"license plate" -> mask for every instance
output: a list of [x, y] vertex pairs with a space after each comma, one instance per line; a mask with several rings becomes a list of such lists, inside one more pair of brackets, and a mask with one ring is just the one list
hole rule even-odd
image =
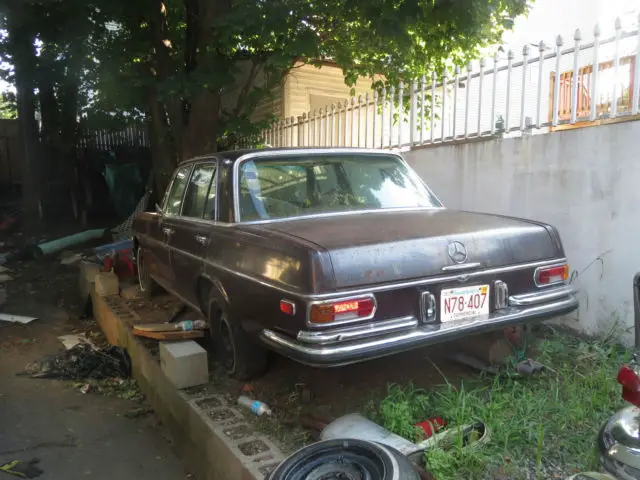
[[442, 290], [440, 298], [440, 322], [447, 322], [478, 316], [489, 314], [489, 285], [479, 285]]

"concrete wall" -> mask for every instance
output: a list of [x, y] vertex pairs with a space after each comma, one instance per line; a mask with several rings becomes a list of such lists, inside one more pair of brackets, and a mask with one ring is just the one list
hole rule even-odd
[[640, 267], [640, 121], [622, 123], [518, 138], [498, 139], [414, 150], [404, 154], [408, 161], [449, 208], [507, 214], [546, 221], [559, 229], [572, 269], [572, 283], [580, 289], [581, 306], [575, 318], [567, 319], [570, 326], [589, 333], [604, 333], [619, 319], [626, 330], [617, 332], [618, 337], [627, 341], [632, 338], [633, 305], [632, 298], [632, 277]]

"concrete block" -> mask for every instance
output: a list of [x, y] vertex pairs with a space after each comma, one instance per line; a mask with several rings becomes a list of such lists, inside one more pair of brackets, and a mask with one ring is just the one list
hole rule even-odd
[[162, 342], [160, 345], [160, 353], [161, 367], [166, 376], [176, 388], [181, 389], [201, 385], [207, 383], [209, 379], [208, 370], [207, 352], [199, 344], [191, 340], [186, 341], [174, 342]]
[[97, 294], [103, 296], [119, 295], [119, 283], [117, 275], [112, 272], [102, 272], [95, 276], [95, 289]]
[[84, 261], [80, 261], [80, 267], [79, 286], [81, 297], [82, 299], [86, 299], [90, 294], [92, 286], [95, 282], [95, 277], [100, 273], [106, 270], [104, 266], [90, 262]]

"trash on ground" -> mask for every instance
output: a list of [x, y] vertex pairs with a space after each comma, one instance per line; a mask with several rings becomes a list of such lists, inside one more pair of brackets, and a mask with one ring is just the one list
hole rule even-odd
[[437, 432], [443, 429], [448, 423], [441, 417], [432, 417], [425, 421], [417, 423], [415, 426], [421, 429], [424, 433], [423, 439], [427, 439], [433, 435]]
[[10, 275], [2, 273], [0, 273], [0, 284], [3, 283], [9, 282], [9, 281], [13, 280], [13, 276], [12, 278]]
[[40, 460], [34, 457], [31, 461], [25, 462], [18, 460], [14, 460], [0, 465], [0, 471], [20, 478], [35, 478], [40, 476], [44, 471], [37, 466]]
[[520, 362], [516, 365], [516, 370], [518, 374], [525, 375], [532, 375], [536, 373], [541, 372], [545, 367], [540, 363], [532, 359], [527, 359]]
[[79, 344], [86, 344], [90, 346], [90, 347], [94, 349], [96, 348], [92, 341], [88, 338], [87, 338], [85, 334], [72, 334], [68, 335], [65, 335], [57, 337], [63, 344], [67, 350], [71, 350], [74, 347]]
[[419, 446], [405, 438], [393, 433], [385, 428], [357, 413], [351, 413], [338, 418], [327, 425], [322, 431], [320, 436], [321, 440], [325, 440], [351, 438], [375, 442], [394, 448], [404, 455], [409, 456], [421, 450]]
[[449, 428], [436, 434], [417, 444], [421, 448], [426, 450], [437, 447], [446, 450], [456, 445], [462, 435], [462, 448], [466, 448], [475, 449], [480, 448], [490, 441], [490, 432], [487, 426], [481, 422], [477, 422], [473, 424]]
[[88, 393], [90, 389], [90, 384], [87, 383], [87, 384], [82, 385], [82, 387], [80, 387], [80, 392], [84, 394]]
[[68, 379], [70, 380], [105, 379], [116, 377], [122, 377], [127, 378], [131, 376], [131, 362], [127, 350], [113, 345], [103, 349], [95, 349], [87, 344], [78, 344], [72, 348], [56, 355], [47, 356], [40, 360], [27, 364], [24, 371], [17, 375], [35, 378]]
[[237, 401], [238, 405], [242, 406], [250, 410], [258, 416], [262, 416], [264, 413], [268, 416], [272, 414], [271, 409], [264, 403], [258, 400], [254, 400], [246, 396], [240, 396]]
[[0, 321], [12, 323], [28, 324], [38, 319], [37, 317], [31, 317], [18, 315], [8, 314], [4, 314], [0, 313]]
[[188, 331], [208, 329], [208, 324], [203, 320], [188, 320], [177, 323], [142, 324], [133, 325], [136, 330], [147, 332], [157, 332]]
[[63, 256], [59, 262], [63, 265], [74, 265], [80, 262], [84, 257], [82, 253], [70, 253], [72, 254], [63, 255]]
[[139, 418], [150, 414], [154, 412], [154, 410], [150, 408], [144, 407], [138, 407], [140, 408], [135, 408], [128, 411], [123, 414], [124, 417], [129, 418]]
[[131, 239], [124, 240], [100, 246], [93, 249], [97, 257], [105, 266], [108, 270], [112, 270], [120, 277], [136, 277], [133, 250], [133, 243]]
[[158, 340], [186, 340], [200, 338], [204, 338], [204, 333], [202, 330], [184, 331], [160, 331], [162, 332], [140, 330], [134, 326], [132, 333], [137, 336]]
[[71, 235], [54, 240], [38, 244], [35, 248], [34, 255], [36, 258], [55, 253], [60, 251], [92, 240], [96, 240], [104, 236], [106, 229], [93, 229]]

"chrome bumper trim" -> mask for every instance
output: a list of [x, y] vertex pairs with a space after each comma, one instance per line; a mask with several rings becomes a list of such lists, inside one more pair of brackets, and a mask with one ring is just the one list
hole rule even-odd
[[536, 320], [542, 320], [574, 311], [578, 306], [578, 301], [574, 294], [569, 294], [562, 298], [542, 304], [518, 307], [510, 306], [494, 312], [490, 315], [442, 324], [421, 325], [406, 331], [392, 332], [373, 337], [343, 342], [330, 345], [319, 345], [305, 344], [287, 336], [268, 329], [262, 331], [260, 337], [262, 342], [270, 348], [301, 363], [318, 367], [329, 367], [345, 365], [401, 352], [488, 331], [502, 328], [511, 325]]
[[514, 306], [528, 306], [547, 302], [575, 294], [575, 289], [569, 285], [563, 285], [559, 287], [550, 288], [530, 293], [518, 295], [513, 295], [509, 297], [509, 305]]
[[350, 327], [323, 331], [311, 331], [303, 330], [298, 333], [297, 340], [304, 343], [313, 344], [323, 344], [340, 342], [369, 337], [387, 333], [417, 327], [418, 321], [414, 316], [407, 316], [390, 320], [378, 322], [374, 322]]

